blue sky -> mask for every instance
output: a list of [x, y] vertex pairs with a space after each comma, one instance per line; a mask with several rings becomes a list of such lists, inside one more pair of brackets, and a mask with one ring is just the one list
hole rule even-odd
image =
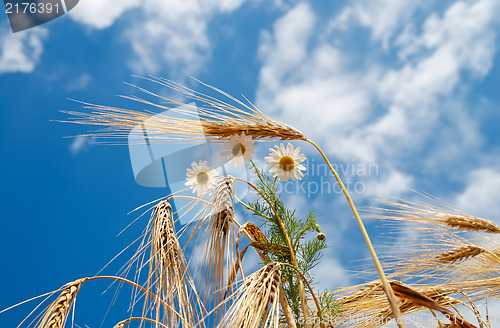
[[[497, 132], [500, 121], [500, 75], [499, 30], [500, 4], [497, 0], [453, 1], [364, 0], [328, 2], [226, 0], [222, 1], [82, 0], [70, 13], [41, 26], [12, 35], [6, 14], [0, 14], [0, 90], [2, 128], [0, 134], [2, 185], [0, 228], [0, 309], [53, 289], [82, 276], [94, 275], [115, 255], [138, 236], [147, 221], [139, 221], [119, 237], [115, 236], [136, 217], [128, 211], [163, 195], [165, 190], [141, 187], [134, 182], [127, 146], [91, 145], [88, 138], [64, 138], [87, 132], [87, 127], [53, 122], [67, 117], [58, 110], [81, 110], [81, 106], [67, 98], [116, 106], [137, 106], [115, 96], [135, 94], [135, 90], [121, 82], [137, 83], [159, 93], [168, 92], [131, 76], [153, 74], [205, 91], [189, 77], [193, 76], [238, 97], [243, 94], [268, 115], [293, 126], [318, 143], [358, 189], [352, 194], [359, 205], [368, 205], [372, 199], [416, 198], [409, 189], [430, 193], [457, 207], [500, 223], [500, 204], [497, 193], [500, 188], [500, 139]], [[333, 288], [357, 281], [350, 274], [355, 261], [369, 256], [344, 198], [336, 192], [298, 192], [286, 198], [302, 214], [309, 208], [316, 210], [331, 247], [319, 267], [317, 279], [322, 288]], [[78, 299], [77, 325], [97, 328], [103, 319], [112, 294], [89, 301], [107, 285], [101, 284], [92, 295], [92, 288]], [[1, 327], [13, 327], [32, 307], [28, 305], [0, 316]], [[312, 167], [321, 161], [310, 146], [301, 145]], [[382, 231], [374, 221], [367, 224], [376, 243], [388, 242], [377, 237]], [[118, 309], [105, 319], [108, 327], [127, 315]], [[309, 186], [322, 181], [320, 176], [312, 174], [304, 179]], [[258, 157], [263, 158], [272, 144], [259, 144]], [[106, 272], [114, 274], [127, 259], [122, 258]], [[365, 175], [357, 169], [375, 167]]]

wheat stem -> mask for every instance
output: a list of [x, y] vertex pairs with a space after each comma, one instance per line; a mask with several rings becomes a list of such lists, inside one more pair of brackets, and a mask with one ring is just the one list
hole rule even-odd
[[486, 249], [485, 248], [485, 252], [492, 256], [500, 263], [500, 257], [494, 253]]
[[113, 328], [124, 328], [126, 324], [132, 321], [137, 320], [146, 321], [151, 322], [163, 328], [169, 328], [160, 322], [149, 318], [141, 317], [132, 317], [121, 321], [116, 324]]
[[344, 185], [340, 177], [337, 173], [321, 148], [312, 141], [308, 139], [305, 140], [315, 147], [321, 155], [335, 177], [343, 192], [348, 202], [358, 224], [368, 247], [379, 275], [393, 313], [397, 323], [400, 328], [405, 328], [404, 320], [402, 319], [402, 315], [397, 300], [393, 291], [389, 284], [371, 241], [365, 227], [359, 214], [348, 191]]

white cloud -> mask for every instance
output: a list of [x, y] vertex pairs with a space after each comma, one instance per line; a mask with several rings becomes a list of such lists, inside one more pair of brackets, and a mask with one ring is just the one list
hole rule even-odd
[[486, 168], [481, 168], [470, 172], [466, 179], [467, 181], [467, 186], [463, 192], [457, 197], [456, 202], [458, 208], [477, 216], [486, 217], [500, 224], [500, 204], [498, 194], [499, 189], [500, 191], [500, 167], [496, 167]]
[[376, 1], [366, 0], [355, 1], [353, 5], [345, 8], [342, 12], [331, 21], [330, 27], [336, 29], [346, 29], [356, 24], [370, 28], [373, 40], [382, 41], [385, 49], [387, 49], [389, 44], [389, 40], [403, 24], [407, 22], [418, 8], [423, 6], [423, 2], [408, 0], [380, 0]]
[[[307, 4], [302, 3], [298, 5], [274, 24], [274, 34], [263, 33], [259, 54], [263, 64], [260, 73], [260, 83], [258, 91], [258, 105], [276, 118], [292, 124], [312, 139], [329, 142], [326, 147], [339, 153], [346, 149], [343, 159], [350, 159], [353, 148], [338, 141], [340, 137], [350, 133], [352, 126], [366, 121], [366, 111], [369, 107], [369, 97], [368, 88], [361, 74], [347, 74], [342, 68], [346, 61], [341, 52], [330, 44], [322, 44], [310, 51], [308, 45], [314, 37], [315, 16]], [[360, 149], [359, 154], [366, 154], [365, 150]]]
[[149, 73], [154, 74], [166, 69], [181, 78], [195, 74], [201, 70], [211, 55], [211, 45], [207, 33], [208, 23], [218, 14], [230, 12], [238, 8], [243, 1], [239, 0], [213, 1], [192, 0], [182, 1], [167, 1], [152, 0], [144, 3], [143, 9], [144, 13], [141, 19], [135, 20], [125, 34], [126, 39], [130, 40], [135, 55], [130, 61], [130, 66], [139, 74]]
[[346, 270], [336, 258], [330, 257], [324, 257], [318, 264], [311, 272], [314, 277], [314, 282], [318, 283], [314, 287], [314, 289], [322, 292], [325, 290], [333, 290], [341, 288], [350, 285], [350, 280], [348, 271]]
[[123, 31], [122, 39], [130, 43], [133, 53], [129, 61], [129, 65], [135, 74], [157, 74], [163, 71], [169, 71], [172, 79], [179, 80], [201, 71], [211, 55], [211, 44], [207, 34], [208, 24], [217, 15], [229, 13], [240, 7], [244, 0], [225, 0], [221, 1], [211, 0], [174, 0], [170, 1], [154, 0], [130, 0], [118, 1], [105, 0], [101, 1], [88, 1], [79, 3], [70, 13], [72, 18], [82, 24], [99, 29], [110, 27], [128, 11], [134, 10], [133, 15], [128, 16], [129, 20]]
[[38, 27], [16, 33], [13, 33], [9, 30], [0, 30], [0, 74], [5, 73], [11, 73], [16, 72], [29, 73], [33, 71], [43, 52], [43, 40], [48, 36], [48, 29]]
[[68, 83], [66, 87], [66, 90], [71, 91], [75, 90], [82, 89], [88, 86], [92, 79], [91, 75], [87, 73], [83, 73], [83, 74]]
[[[411, 5], [406, 14], [386, 21], [381, 10], [372, 8], [382, 8], [394, 16], [406, 9], [393, 1], [370, 1], [370, 6], [363, 7], [364, 1], [358, 1], [346, 8], [327, 27], [318, 24], [312, 11], [306, 4], [299, 4], [275, 23], [272, 32], [265, 33], [262, 39], [260, 55], [263, 64], [260, 72], [257, 105], [277, 119], [291, 124], [322, 145], [329, 154], [345, 161], [354, 159], [377, 164], [391, 174], [387, 181], [380, 177], [380, 182], [386, 187], [377, 188], [383, 197], [390, 191], [397, 192], [398, 186], [412, 182], [414, 162], [407, 162], [408, 158], [418, 156], [427, 169], [437, 175], [444, 168], [441, 164], [451, 160], [443, 154], [453, 155], [455, 161], [470, 155], [481, 141], [475, 125], [464, 101], [468, 87], [477, 79], [483, 78], [492, 67], [495, 45], [498, 2], [485, 0], [452, 3], [441, 15], [424, 6]], [[362, 46], [363, 51], [380, 53], [380, 49], [391, 50], [387, 58], [344, 52], [342, 40], [348, 38], [357, 25], [371, 28], [374, 42]], [[423, 11], [423, 21], [411, 19], [416, 10]], [[297, 41], [289, 41], [294, 33], [298, 34]]]
[[441, 19], [435, 14], [431, 14], [423, 25], [423, 33], [419, 35], [406, 36], [406, 41], [401, 43], [399, 51], [406, 54], [411, 53], [415, 54], [415, 59], [410, 58], [402, 68], [392, 69], [384, 78], [380, 86], [380, 92], [382, 99], [404, 107], [430, 106], [438, 96], [449, 94], [457, 84], [461, 77], [460, 73], [466, 71], [480, 77], [484, 76], [491, 68], [495, 47], [494, 43], [495, 33], [492, 23], [496, 18], [494, 14], [499, 6], [497, 1], [483, 0], [468, 4], [461, 2], [454, 3], [445, 13]]
[[101, 1], [80, 1], [76, 7], [69, 12], [70, 17], [76, 21], [94, 28], [101, 29], [109, 27], [127, 10], [137, 7], [141, 4], [142, 0], [133, 0], [107, 1], [103, 0]]
[[274, 24], [274, 35], [268, 32], [264, 32], [261, 37], [262, 40], [259, 49], [259, 54], [265, 63], [261, 70], [260, 75], [266, 86], [265, 92], [275, 93], [281, 89], [281, 81], [292, 67], [296, 69], [300, 69], [297, 65], [303, 63], [307, 55], [307, 43], [311, 35], [314, 24], [315, 17], [308, 5], [301, 3], [291, 10]]
[[396, 170], [390, 170], [386, 175], [381, 177], [377, 179], [371, 179], [366, 183], [365, 192], [364, 196], [371, 197], [376, 197], [382, 199], [389, 199], [393, 197], [401, 194], [407, 191], [412, 186], [413, 182], [413, 176], [400, 172]]
[[70, 151], [75, 155], [79, 153], [86, 148], [90, 146], [90, 141], [92, 141], [92, 137], [82, 136], [78, 136], [73, 139], [73, 141], [70, 146]]

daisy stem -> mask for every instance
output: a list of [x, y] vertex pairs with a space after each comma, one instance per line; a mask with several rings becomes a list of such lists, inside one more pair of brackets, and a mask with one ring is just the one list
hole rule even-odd
[[[248, 181], [238, 178], [234, 178], [245, 183], [246, 183], [256, 191], [267, 203], [270, 207], [276, 217], [282, 231], [285, 237], [290, 253], [293, 264], [298, 272], [299, 269], [297, 258], [290, 239], [286, 229], [280, 217], [272, 203], [265, 197], [257, 187]], [[310, 320], [307, 319], [310, 315], [307, 300], [303, 283], [300, 274], [296, 272], [297, 278], [297, 283], [300, 295], [301, 303], [303, 310], [304, 320], [306, 328], [311, 327]]]
[[370, 252], [379, 275], [390, 306], [397, 323], [400, 328], [405, 328], [405, 326], [399, 306], [395, 295], [386, 277], [380, 262], [377, 256], [368, 234], [360, 216], [349, 193], [343, 183], [340, 177], [320, 147], [307, 138], [306, 141], [315, 147], [321, 155], [335, 177], [343, 192], [348, 202], [358, 224]]
[[275, 184], [277, 180], [277, 178], [274, 179], [273, 184], [271, 188], [271, 186], [267, 185], [269, 184], [265, 182], [254, 161], [251, 159], [250, 161], [253, 167], [253, 168], [257, 175], [260, 181], [263, 186], [267, 187], [268, 191], [272, 192], [272, 188]]
[[264, 214], [260, 212], [259, 212], [252, 208], [242, 201], [235, 196], [233, 196], [238, 202], [248, 210], [252, 212], [256, 215], [262, 216], [265, 219], [269, 221], [272, 219], [270, 218]]

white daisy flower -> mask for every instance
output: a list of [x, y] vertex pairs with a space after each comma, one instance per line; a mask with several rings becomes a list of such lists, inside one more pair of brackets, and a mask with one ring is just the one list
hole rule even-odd
[[198, 197], [201, 197], [212, 192], [212, 190], [217, 183], [217, 179], [219, 174], [213, 167], [209, 167], [207, 161], [202, 161], [200, 160], [197, 164], [194, 160], [191, 164], [192, 169], [188, 168], [186, 172], [186, 181], [185, 185], [193, 189], [193, 193], [196, 192]]
[[267, 164], [273, 166], [268, 172], [273, 173], [273, 177], [278, 177], [279, 180], [286, 181], [290, 178], [294, 181], [303, 177], [303, 172], [306, 168], [300, 164], [306, 160], [306, 156], [300, 153], [300, 147], [297, 147], [294, 151], [294, 146], [289, 143], [286, 147], [282, 144], [274, 147], [277, 149], [270, 149], [269, 157], [265, 157]]
[[221, 156], [226, 156], [230, 164], [232, 163], [236, 167], [242, 168], [245, 162], [251, 160], [253, 152], [255, 153], [256, 146], [253, 145], [254, 141], [253, 141], [251, 136], [246, 136], [242, 131], [241, 135], [235, 134], [229, 137], [228, 141], [224, 143], [223, 147], [229, 150], [220, 153]]

